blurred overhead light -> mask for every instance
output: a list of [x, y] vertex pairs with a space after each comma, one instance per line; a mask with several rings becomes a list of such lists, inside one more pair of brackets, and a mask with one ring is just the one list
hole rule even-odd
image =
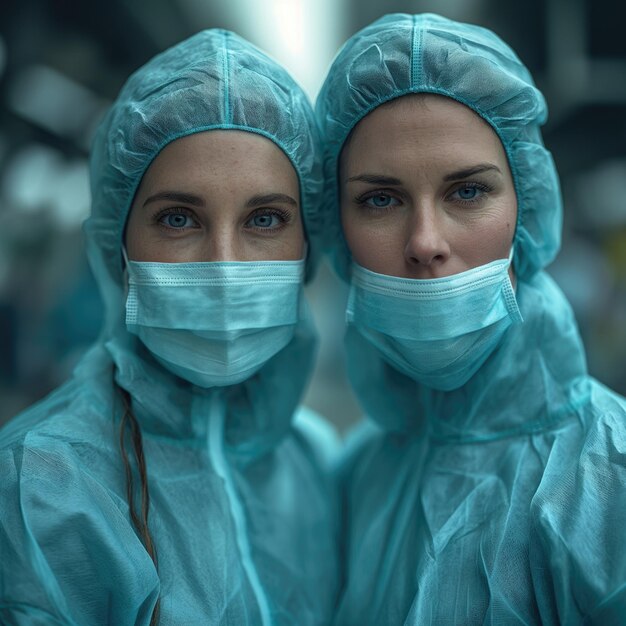
[[579, 206], [586, 223], [590, 226], [605, 230], [626, 227], [626, 198], [624, 194], [624, 187], [626, 179], [626, 159], [613, 159], [598, 163], [593, 170], [579, 174], [576, 180], [572, 185], [573, 196]]
[[37, 144], [32, 144], [18, 152], [6, 166], [2, 182], [3, 204], [25, 214], [37, 215], [44, 211], [48, 212], [60, 230], [75, 230], [88, 215], [90, 203], [88, 168], [85, 160], [66, 161], [59, 152], [49, 147]]
[[562, 250], [548, 270], [563, 290], [578, 316], [585, 320], [602, 314], [606, 309], [611, 298], [612, 278], [612, 272], [610, 266], [605, 257], [598, 248], [582, 237], [577, 237], [570, 234], [564, 239]]
[[261, 48], [285, 67], [313, 99], [320, 87], [327, 69], [341, 42], [349, 3], [332, 0], [232, 0], [226, 2], [208, 2], [204, 0], [178, 0], [179, 6], [196, 29], [209, 28], [217, 26], [229, 28]]
[[301, 56], [304, 52], [308, 37], [305, 31], [305, 9], [310, 10], [312, 5], [304, 0], [275, 0], [271, 5], [269, 21], [275, 29], [277, 35], [276, 40], [275, 47], [282, 48], [287, 55]]
[[29, 121], [57, 135], [77, 140], [83, 146], [87, 145], [90, 139], [89, 135], [96, 119], [100, 117], [106, 104], [87, 89], [54, 69], [45, 66], [33, 65], [22, 70], [9, 85], [8, 104], [12, 110]]
[[343, 28], [345, 3], [338, 3], [331, 0], [274, 0], [270, 3], [250, 2], [250, 11], [254, 13], [253, 30], [250, 36], [254, 41], [287, 68], [313, 100], [318, 92], [329, 65], [339, 46]]

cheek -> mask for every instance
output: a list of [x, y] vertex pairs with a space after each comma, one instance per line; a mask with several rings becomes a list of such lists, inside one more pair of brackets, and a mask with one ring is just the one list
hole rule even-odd
[[507, 258], [510, 252], [515, 232], [517, 211], [515, 200], [503, 199], [503, 201], [489, 207], [489, 210], [482, 215], [477, 215], [475, 219], [458, 222], [451, 234], [450, 240], [453, 254], [459, 257], [467, 268], [477, 267], [495, 260]]
[[286, 260], [298, 260], [303, 258], [305, 254], [305, 249], [306, 239], [302, 225], [297, 229], [293, 229], [294, 233], [289, 237], [283, 258]]
[[304, 259], [306, 240], [302, 222], [292, 224], [287, 227], [278, 235], [261, 237], [257, 236], [245, 236], [244, 242], [245, 260], [282, 260], [287, 261]]
[[369, 266], [369, 257], [375, 254], [375, 247], [371, 245], [373, 237], [373, 234], [370, 228], [365, 227], [363, 223], [355, 216], [352, 210], [342, 210], [341, 218], [344, 237], [350, 253], [357, 263], [366, 267]]
[[452, 243], [452, 250], [466, 262], [467, 267], [476, 267], [508, 256], [512, 242], [513, 232], [508, 223], [491, 223], [487, 222], [477, 227], [462, 231], [457, 234]]
[[370, 270], [382, 273], [394, 273], [397, 269], [402, 260], [402, 251], [404, 246], [402, 238], [402, 226], [397, 219], [362, 220], [350, 210], [342, 213], [342, 223], [344, 235], [348, 248], [354, 260], [360, 265]]
[[504, 210], [504, 218], [502, 221], [503, 225], [502, 230], [502, 238], [506, 247], [506, 253], [508, 254], [512, 245], [513, 240], [515, 236], [517, 223], [517, 200], [515, 194], [513, 192], [507, 203], [507, 205]]
[[145, 246], [142, 226], [138, 217], [137, 212], [131, 209], [124, 232], [123, 241], [128, 255], [130, 259], [137, 259], [142, 256], [142, 251]]
[[299, 217], [296, 225], [294, 223], [294, 228], [288, 229], [289, 231], [288, 235], [286, 238], [286, 253], [285, 260], [298, 260], [303, 258], [305, 253], [306, 239], [304, 228], [301, 217]]
[[344, 237], [349, 250], [352, 255], [355, 256], [355, 248], [358, 244], [359, 239], [358, 234], [358, 226], [352, 218], [348, 215], [346, 210], [342, 208], [341, 211], [341, 224]]

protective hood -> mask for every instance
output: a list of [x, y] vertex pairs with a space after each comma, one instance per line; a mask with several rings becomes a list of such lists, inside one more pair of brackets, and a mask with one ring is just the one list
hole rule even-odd
[[[419, 431], [429, 429], [433, 437], [458, 441], [482, 440], [545, 427], [570, 407], [585, 401], [587, 394], [585, 381], [586, 367], [582, 346], [571, 310], [563, 295], [541, 269], [555, 257], [560, 243], [562, 206], [556, 170], [549, 152], [543, 146], [539, 127], [547, 117], [545, 101], [515, 53], [493, 33], [481, 27], [455, 22], [433, 14], [414, 15], [394, 14], [383, 17], [353, 36], [338, 53], [317, 101], [317, 112], [325, 143], [325, 164], [329, 181], [327, 204], [334, 215], [333, 250], [336, 269], [348, 281], [352, 265], [340, 225], [337, 180], [338, 159], [344, 142], [359, 120], [383, 103], [410, 93], [433, 93], [447, 96], [468, 106], [490, 124], [502, 142], [510, 164], [518, 201], [518, 219], [514, 240], [513, 260], [517, 279], [517, 296], [525, 323], [509, 329], [500, 345], [466, 384], [450, 392], [440, 392], [409, 379], [388, 364], [368, 342], [347, 337], [348, 373], [364, 410], [387, 431]], [[520, 411], [519, 393], [526, 399], [526, 411]], [[551, 398], [550, 410], [545, 410], [545, 396]]]
[[[144, 173], [162, 149], [177, 138], [212, 129], [232, 129], [259, 134], [273, 141], [288, 157], [297, 174], [300, 187], [300, 200], [308, 245], [306, 276], [311, 277], [320, 254], [320, 236], [324, 229], [320, 199], [322, 175], [319, 139], [312, 108], [305, 94], [284, 69], [251, 44], [231, 32], [210, 29], [195, 35], [152, 59], [130, 77], [97, 131], [91, 155], [92, 213], [85, 226], [89, 260], [105, 303], [105, 321], [102, 337], [116, 365], [116, 381], [131, 393], [133, 406], [144, 428], [186, 436], [198, 435], [184, 430], [193, 426], [193, 396], [202, 392], [158, 367], [144, 346], [127, 332], [124, 320], [125, 282], [121, 249], [126, 221], [135, 194]], [[297, 328], [295, 338], [252, 379], [225, 391], [228, 416], [225, 434], [228, 441], [257, 454], [271, 446], [286, 429], [309, 376], [315, 352], [315, 335], [307, 315]], [[300, 365], [294, 373], [291, 359], [296, 359]], [[289, 384], [284, 384], [285, 372], [289, 371]]]
[[[348, 133], [363, 116], [383, 102], [407, 93], [431, 92], [448, 96], [471, 107], [496, 130], [507, 153], [516, 189], [519, 209], [513, 256], [517, 277], [516, 299], [524, 322], [510, 326], [488, 358], [465, 384], [446, 392], [416, 382], [387, 363], [369, 341], [347, 341], [348, 370], [359, 400], [375, 424], [370, 423], [354, 438], [341, 473], [345, 483], [344, 557], [346, 574], [334, 624], [530, 624], [619, 623], [623, 620], [625, 567], [618, 516], [623, 516], [625, 424], [625, 402], [587, 376], [584, 352], [571, 308], [561, 291], [543, 270], [558, 251], [562, 208], [554, 165], [542, 145], [539, 130], [546, 117], [545, 103], [525, 68], [507, 46], [487, 30], [431, 15], [390, 15], [356, 34], [337, 56], [318, 102], [319, 119], [326, 135], [330, 204], [337, 215], [337, 158]], [[337, 269], [347, 279], [351, 263], [336, 220], [334, 248]]]
[[339, 156], [348, 135], [360, 120], [381, 104], [410, 93], [431, 93], [446, 96], [465, 104], [489, 123], [501, 140], [509, 160], [518, 201], [518, 218], [514, 244], [514, 262], [518, 279], [527, 279], [551, 262], [559, 249], [562, 219], [562, 206], [558, 179], [551, 155], [543, 146], [539, 128], [546, 121], [547, 111], [543, 96], [536, 88], [528, 71], [510, 48], [492, 32], [479, 26], [460, 23], [432, 14], [411, 15], [391, 13], [352, 36], [337, 54], [317, 100], [316, 111], [325, 144], [325, 168], [327, 176], [326, 204], [333, 219], [329, 234], [334, 263], [339, 274], [347, 281], [350, 275], [350, 255], [341, 231], [337, 177]]

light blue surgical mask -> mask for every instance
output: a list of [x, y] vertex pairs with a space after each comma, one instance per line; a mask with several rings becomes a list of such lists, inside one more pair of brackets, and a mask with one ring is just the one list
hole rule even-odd
[[375, 347], [387, 362], [407, 376], [429, 387], [447, 391], [458, 388], [468, 381], [498, 345], [504, 333], [511, 324], [522, 320], [509, 275], [512, 252], [509, 259], [501, 259], [448, 277], [424, 280], [394, 277], [375, 273], [355, 264], [347, 309], [348, 341], [354, 340], [349, 335], [356, 332]]
[[205, 388], [237, 384], [252, 376], [272, 357], [285, 347], [293, 337], [296, 325], [304, 313], [302, 291], [304, 260], [292, 261], [167, 263], [127, 261], [128, 289], [126, 308], [126, 324], [129, 331], [138, 336], [159, 362], [171, 372], [192, 383]]

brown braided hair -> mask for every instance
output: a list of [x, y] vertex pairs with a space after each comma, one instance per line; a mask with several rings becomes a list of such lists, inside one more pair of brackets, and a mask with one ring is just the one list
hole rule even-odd
[[[130, 395], [126, 390], [118, 386], [122, 399], [124, 409], [120, 423], [119, 442], [126, 478], [126, 489], [130, 518], [145, 548], [158, 571], [158, 562], [156, 548], [149, 531], [148, 520], [150, 500], [146, 466], [143, 447], [141, 430], [138, 422], [132, 411]], [[127, 427], [132, 441], [134, 454], [141, 485], [141, 509], [139, 515], [135, 507], [133, 474], [125, 443]], [[157, 626], [160, 610], [160, 598], [158, 598], [153, 610], [149, 626]]]

